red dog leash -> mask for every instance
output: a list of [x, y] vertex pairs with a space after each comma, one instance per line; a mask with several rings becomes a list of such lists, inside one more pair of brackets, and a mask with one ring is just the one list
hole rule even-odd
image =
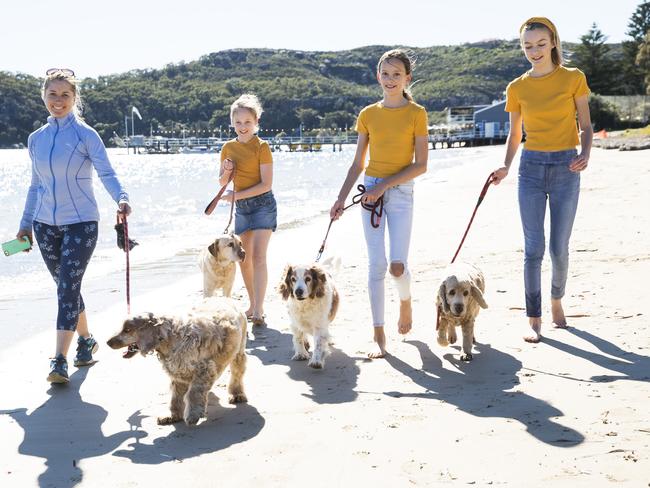
[[[360, 203], [363, 208], [371, 212], [370, 215], [370, 222], [373, 228], [378, 228], [383, 214], [383, 208], [384, 202], [383, 195], [376, 200], [373, 204], [367, 204], [362, 202], [362, 198], [366, 190], [365, 186], [362, 183], [356, 186], [360, 193], [353, 196], [352, 203], [344, 207], [343, 210], [344, 211], [353, 206]], [[324, 251], [326, 242], [332, 225], [335, 219], [331, 219], [325, 236], [317, 255], [315, 262], [319, 261]]]
[[124, 249], [126, 256], [126, 293], [127, 309], [127, 313], [129, 316], [131, 312], [130, 305], [130, 272], [129, 249], [130, 247], [128, 235], [128, 227], [127, 218], [126, 214], [120, 213], [117, 217], [117, 223], [122, 223], [124, 232]]
[[[227, 182], [221, 188], [215, 197], [211, 201], [204, 210], [204, 214], [211, 215], [220, 200], [228, 185], [234, 178], [235, 169], [233, 168]], [[231, 200], [230, 210], [228, 223], [223, 232], [223, 234], [227, 234], [230, 226], [232, 222], [233, 215], [234, 201], [234, 194]]]
[[[479, 197], [466, 229], [459, 245], [451, 261], [451, 265], [454, 263], [462, 247], [472, 224], [477, 211], [483, 200], [490, 186], [495, 178], [495, 174], [493, 171], [488, 177], [480, 193]], [[436, 330], [438, 330], [440, 325], [440, 306], [438, 306], [437, 309], [436, 326]]]

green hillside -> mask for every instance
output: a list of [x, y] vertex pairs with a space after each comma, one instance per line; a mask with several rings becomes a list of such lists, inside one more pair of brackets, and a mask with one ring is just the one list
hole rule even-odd
[[[238, 49], [208, 54], [194, 61], [168, 65], [161, 69], [136, 70], [121, 74], [84, 79], [82, 85], [86, 119], [107, 141], [114, 132], [124, 134], [124, 118], [133, 106], [137, 106], [145, 120], [136, 122], [140, 132], [148, 133], [151, 124], [154, 130], [212, 130], [228, 126], [228, 109], [233, 100], [243, 92], [257, 93], [266, 109], [261, 123], [264, 129], [291, 130], [302, 124], [306, 128], [352, 126], [359, 109], [381, 97], [375, 78], [376, 61], [389, 46], [370, 46], [340, 52], [312, 52], [264, 49]], [[415, 99], [432, 113], [452, 105], [489, 103], [502, 97], [507, 83], [528, 68], [517, 41], [494, 41], [480, 43], [412, 49], [417, 61], [413, 91]], [[39, 96], [40, 80], [26, 75], [0, 72], [0, 146], [25, 142], [29, 133], [43, 123], [47, 115]]]

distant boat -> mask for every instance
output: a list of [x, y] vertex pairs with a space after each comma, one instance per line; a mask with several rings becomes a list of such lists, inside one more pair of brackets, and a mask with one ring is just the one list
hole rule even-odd
[[188, 147], [186, 146], [181, 148], [180, 152], [184, 154], [197, 154], [212, 153], [217, 152], [217, 148], [215, 147], [200, 146]]

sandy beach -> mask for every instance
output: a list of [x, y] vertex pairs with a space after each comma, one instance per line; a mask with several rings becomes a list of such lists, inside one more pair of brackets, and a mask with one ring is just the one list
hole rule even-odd
[[[582, 176], [582, 192], [571, 244], [571, 261], [565, 308], [571, 328], [563, 330], [550, 329], [550, 276], [548, 255], [543, 268], [543, 342], [532, 346], [521, 339], [528, 327], [523, 308], [523, 241], [516, 199], [516, 167], [502, 184], [489, 190], [458, 259], [480, 265], [486, 277], [486, 300], [489, 305], [477, 318], [474, 361], [462, 364], [458, 346], [439, 347], [435, 340], [435, 295], [488, 174], [503, 160], [503, 147], [467, 149], [472, 163], [442, 170], [416, 184], [416, 212], [411, 254], [414, 330], [403, 339], [397, 335], [397, 294], [387, 279], [388, 358], [370, 361], [366, 355], [373, 348], [366, 284], [365, 247], [357, 209], [349, 211], [332, 228], [326, 254], [341, 256], [342, 268], [336, 279], [343, 302], [333, 326], [334, 351], [321, 372], [291, 360], [291, 336], [286, 308], [274, 289], [285, 263], [313, 260], [329, 221], [325, 214], [305, 225], [275, 234], [269, 250], [270, 287], [266, 309], [268, 327], [249, 331], [246, 385], [249, 403], [236, 406], [227, 404], [227, 372], [212, 390], [208, 415], [197, 427], [155, 425], [157, 415], [167, 412], [168, 380], [154, 356], [125, 360], [104, 343], [125, 316], [121, 275], [106, 283], [105, 290], [88, 303], [91, 328], [101, 345], [95, 366], [79, 369], [70, 366], [71, 382], [64, 388], [46, 384], [47, 360], [53, 350], [54, 326], [0, 351], [0, 373], [5, 385], [0, 396], [0, 487], [152, 487], [156, 486], [321, 487], [379, 486], [650, 487], [650, 331], [647, 308], [650, 267], [650, 153], [594, 150], [589, 168]], [[133, 311], [185, 310], [199, 299], [201, 284], [198, 268], [161, 270], [153, 277], [134, 271]], [[45, 322], [56, 314], [54, 301], [42, 300], [22, 316], [14, 311], [3, 313], [4, 328], [18, 327], [24, 317]], [[241, 278], [237, 277], [236, 292], [245, 307]]]

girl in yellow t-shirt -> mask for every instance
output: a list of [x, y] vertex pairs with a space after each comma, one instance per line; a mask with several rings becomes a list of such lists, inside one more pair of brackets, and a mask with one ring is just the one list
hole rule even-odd
[[226, 184], [234, 170], [234, 191], [225, 192], [221, 199], [228, 201], [235, 200], [235, 234], [240, 236], [247, 258], [239, 264], [250, 302], [246, 315], [256, 325], [264, 325], [264, 301], [268, 279], [266, 255], [271, 235], [277, 228], [277, 208], [275, 199], [271, 189], [273, 176], [272, 155], [268, 143], [260, 139], [256, 134], [259, 128], [259, 119], [264, 111], [256, 95], [244, 94], [233, 103], [230, 110], [231, 122], [238, 136], [222, 146], [219, 184]]
[[[526, 311], [532, 331], [523, 338], [528, 342], [539, 342], [541, 335], [541, 265], [545, 249], [544, 222], [547, 199], [550, 210], [550, 225], [549, 248], [552, 266], [551, 308], [553, 326], [557, 328], [568, 328], [561, 301], [564, 295], [568, 271], [568, 246], [578, 202], [581, 172], [587, 168], [590, 154], [593, 133], [588, 104], [589, 89], [584, 75], [579, 69], [563, 67], [560, 39], [556, 28], [550, 20], [544, 17], [532, 17], [520, 27], [520, 41], [527, 60], [531, 63], [531, 69], [510, 83], [506, 91], [506, 110], [510, 115], [510, 127], [504, 165], [495, 171], [494, 185], [506, 177], [522, 137], [522, 122], [526, 137], [520, 160], [518, 186], [519, 204], [525, 242], [524, 276]], [[581, 133], [579, 138], [576, 116]], [[579, 154], [576, 149], [578, 143], [581, 147]]]
[[[412, 77], [413, 62], [403, 50], [390, 50], [381, 57], [377, 66], [377, 79], [383, 91], [383, 100], [364, 108], [359, 115], [356, 126], [358, 141], [355, 156], [338, 196], [330, 211], [331, 219], [338, 219], [343, 213], [345, 200], [360, 174], [365, 170], [364, 184], [367, 189], [361, 201], [368, 206], [374, 205], [382, 195], [384, 200], [383, 214], [380, 218], [366, 211], [362, 211], [363, 227], [367, 245], [369, 263], [368, 286], [374, 330], [374, 340], [378, 346], [378, 351], [369, 354], [370, 358], [384, 357], [386, 353], [386, 340], [384, 330], [384, 280], [388, 265], [385, 248], [385, 230], [387, 225], [390, 245], [390, 272], [397, 286], [400, 302], [398, 329], [400, 334], [408, 334], [412, 325], [412, 317], [408, 255], [412, 224], [414, 178], [426, 171], [428, 154], [428, 131], [426, 110], [414, 102], [408, 90]], [[370, 155], [367, 168], [365, 162], [368, 148]]]

